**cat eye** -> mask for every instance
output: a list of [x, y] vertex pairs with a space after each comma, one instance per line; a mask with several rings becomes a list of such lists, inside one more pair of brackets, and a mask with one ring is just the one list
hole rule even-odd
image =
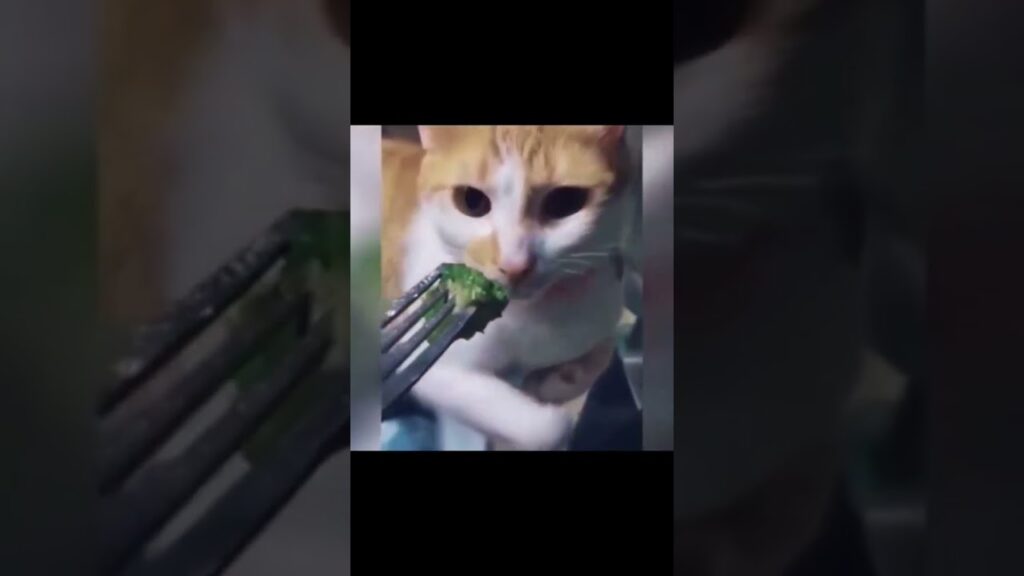
[[553, 188], [545, 197], [541, 206], [541, 216], [547, 220], [555, 220], [565, 218], [579, 212], [587, 203], [591, 194], [587, 188], [571, 186]]
[[469, 216], [476, 218], [486, 215], [491, 210], [491, 204], [487, 195], [482, 191], [476, 188], [469, 186], [457, 186], [454, 191], [454, 201], [455, 205], [460, 211]]

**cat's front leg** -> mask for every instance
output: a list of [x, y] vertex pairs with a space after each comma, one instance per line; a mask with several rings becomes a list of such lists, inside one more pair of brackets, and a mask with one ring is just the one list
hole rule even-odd
[[573, 427], [572, 416], [564, 408], [539, 402], [491, 373], [457, 364], [442, 364], [435, 366], [422, 377], [411, 392], [419, 401], [438, 412], [456, 419], [492, 438], [500, 439], [525, 450], [552, 450], [565, 445]]
[[526, 378], [523, 389], [526, 393], [542, 402], [552, 404], [564, 404], [585, 394], [610, 364], [615, 350], [615, 341], [613, 337], [603, 341], [582, 356], [556, 366], [534, 372]]

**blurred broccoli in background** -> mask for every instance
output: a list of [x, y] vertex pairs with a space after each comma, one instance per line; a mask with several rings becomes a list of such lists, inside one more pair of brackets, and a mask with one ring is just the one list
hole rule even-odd
[[[349, 342], [349, 314], [350, 264], [349, 211], [329, 211], [303, 210], [295, 212], [292, 244], [277, 282], [257, 286], [239, 304], [235, 321], [242, 325], [249, 318], [265, 315], [280, 297], [294, 297], [305, 292], [313, 296], [313, 318], [330, 313], [333, 321], [333, 343], [324, 364], [325, 372], [312, 375], [307, 378], [341, 378], [348, 369], [350, 349]], [[253, 462], [271, 453], [278, 440], [307, 413], [315, 396], [315, 388], [303, 385], [298, 387], [260, 428], [242, 451], [248, 460]], [[291, 329], [277, 332], [233, 377], [239, 389], [245, 391], [269, 376], [283, 361], [304, 336], [303, 322], [296, 321]]]

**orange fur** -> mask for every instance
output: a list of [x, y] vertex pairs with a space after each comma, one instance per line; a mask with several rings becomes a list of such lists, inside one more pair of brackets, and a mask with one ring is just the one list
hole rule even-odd
[[425, 158], [419, 182], [421, 190], [434, 193], [450, 190], [454, 185], [461, 184], [485, 187], [488, 177], [500, 164], [502, 154], [514, 154], [523, 160], [527, 173], [527, 184], [532, 193], [543, 192], [544, 187], [554, 185], [572, 185], [594, 188], [598, 201], [609, 193], [616, 178], [617, 158], [616, 151], [605, 146], [606, 133], [621, 134], [621, 127], [600, 127], [608, 130], [598, 130], [591, 126], [433, 126], [423, 128], [436, 137], [436, 144], [428, 147], [431, 153]]
[[499, 246], [496, 234], [490, 234], [472, 243], [467, 247], [466, 254], [466, 261], [472, 266], [482, 267], [493, 266], [498, 259], [499, 251]]
[[545, 370], [538, 371], [528, 376], [524, 384], [524, 391], [542, 402], [560, 404], [569, 402], [585, 394], [610, 364], [616, 348], [615, 339], [609, 338], [578, 358]]
[[418, 204], [418, 196], [416, 192], [416, 181], [424, 151], [414, 144], [385, 139], [382, 143], [382, 211], [381, 234], [382, 262], [382, 293], [386, 298], [393, 299], [401, 294], [401, 269], [403, 261], [403, 242], [406, 231]]
[[[494, 173], [506, 156], [516, 156], [523, 162], [528, 192], [527, 203], [555, 186], [581, 186], [592, 190], [591, 204], [598, 205], [614, 193], [622, 165], [619, 160], [622, 126], [420, 126], [420, 134], [424, 147], [392, 140], [383, 142], [382, 167], [382, 290], [386, 298], [393, 299], [400, 294], [404, 236], [420, 201], [419, 195], [450, 194], [456, 186], [465, 185], [486, 190]], [[466, 260], [474, 266], [485, 268], [495, 265], [500, 249], [496, 236], [490, 235], [472, 243], [467, 247]]]

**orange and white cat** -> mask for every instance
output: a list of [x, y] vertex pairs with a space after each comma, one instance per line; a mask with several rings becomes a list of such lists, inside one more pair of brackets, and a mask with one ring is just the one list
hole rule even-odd
[[457, 340], [412, 390], [413, 397], [437, 413], [441, 449], [485, 449], [488, 440], [510, 443], [520, 449], [554, 449], [564, 445], [572, 429], [572, 417], [561, 404], [584, 393], [608, 364], [614, 351], [614, 332], [623, 310], [622, 254], [636, 202], [625, 188], [626, 167], [622, 126], [420, 126], [421, 145], [387, 140], [383, 143], [382, 246], [383, 292], [388, 299], [400, 295], [442, 263], [465, 263], [508, 288], [511, 300], [503, 315], [470, 340]]

